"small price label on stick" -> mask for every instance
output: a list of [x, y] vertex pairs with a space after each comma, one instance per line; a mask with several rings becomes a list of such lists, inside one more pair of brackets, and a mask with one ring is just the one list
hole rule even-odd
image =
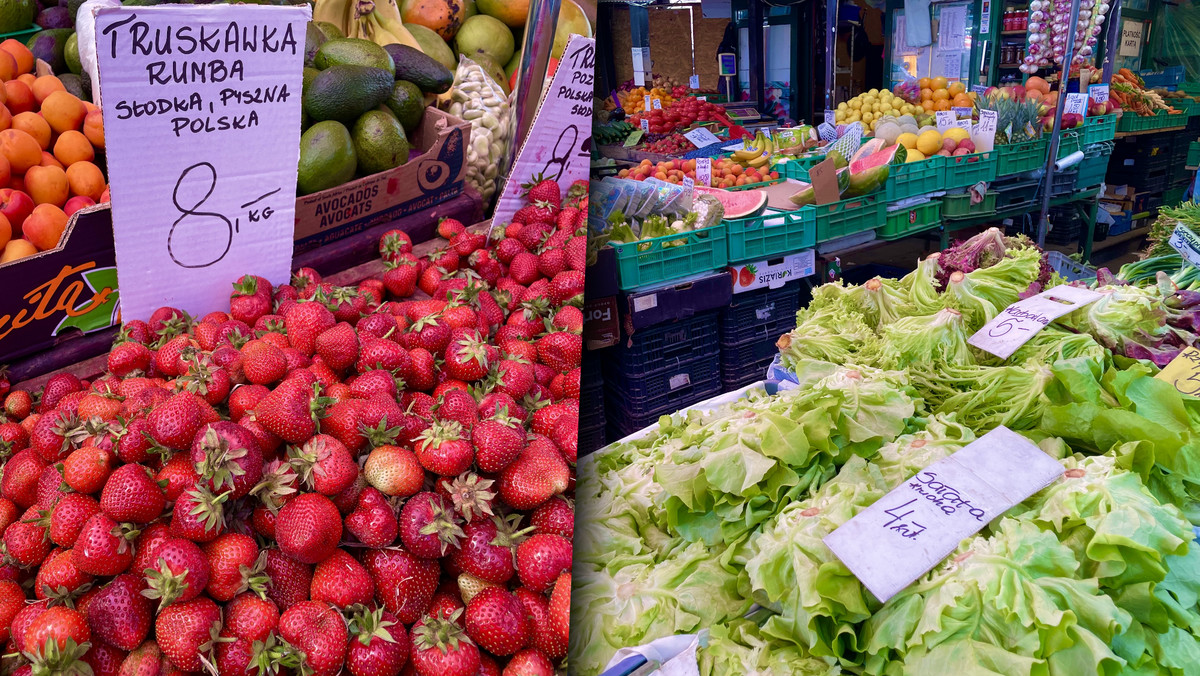
[[973, 109], [970, 107], [952, 107], [952, 111], [956, 116], [957, 118], [961, 119], [965, 118], [968, 119], [972, 118], [973, 114]]
[[1007, 358], [1052, 321], [1100, 298], [1102, 294], [1091, 290], [1064, 285], [1060, 285], [1009, 306], [968, 339], [968, 343], [1003, 359]]
[[995, 429], [946, 458], [933, 463], [825, 537], [822, 541], [881, 602], [888, 600], [949, 556], [963, 539], [979, 531], [993, 519], [1054, 481], [1065, 472], [1061, 464], [1023, 437], [1002, 426]]
[[683, 177], [682, 184], [685, 190], [689, 193], [694, 193], [695, 182], [692, 178], [688, 177]]
[[689, 87], [693, 90], [699, 89], [699, 78], [697, 74], [694, 74], [689, 77]]
[[956, 114], [952, 111], [949, 110], [945, 111], [938, 111], [935, 113], [936, 121], [936, 126], [939, 132], [943, 133], [947, 130], [955, 126], [957, 121]]
[[1181, 223], [1177, 225], [1168, 241], [1169, 245], [1177, 251], [1187, 261], [1194, 266], [1200, 267], [1200, 236], [1193, 232], [1186, 226]]
[[711, 131], [705, 128], [698, 128], [685, 133], [684, 136], [694, 145], [699, 148], [708, 146], [720, 142], [720, 139], [714, 135]]
[[1099, 104], [1106, 104], [1109, 98], [1110, 85], [1106, 84], [1089, 85], [1088, 92], [1089, 96], [1092, 102]]
[[1191, 396], [1200, 396], [1200, 349], [1189, 347], [1179, 353], [1155, 378], [1171, 383], [1180, 393]]
[[1064, 113], [1074, 113], [1082, 116], [1086, 113], [1086, 109], [1088, 98], [1088, 94], [1082, 93], [1068, 93], [1064, 109]]
[[652, 100], [650, 95], [644, 95], [644, 109], [648, 111], [652, 106]]
[[712, 159], [705, 157], [696, 159], [696, 182], [705, 187], [710, 187], [712, 183]]
[[641, 129], [644, 133], [649, 133], [649, 123], [648, 119], [642, 119], [640, 123]]
[[824, 112], [824, 122], [832, 126], [836, 126], [836, 114], [834, 110], [830, 109], [826, 109]]
[[[645, 132], [641, 129], [636, 129], [626, 139], [623, 144], [624, 147], [629, 148], [636, 146], [639, 143]], [[644, 119], [642, 123], [645, 123]]]
[[663, 108], [661, 99], [657, 98], [652, 99], [652, 105], [653, 109], [660, 110]]

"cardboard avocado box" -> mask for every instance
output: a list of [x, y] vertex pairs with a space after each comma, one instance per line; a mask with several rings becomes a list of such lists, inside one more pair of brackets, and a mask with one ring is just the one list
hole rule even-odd
[[57, 248], [0, 265], [0, 350], [0, 363], [5, 363], [52, 346], [69, 337], [110, 327], [119, 320], [119, 301], [111, 213], [107, 203], [85, 209], [72, 215]]
[[409, 138], [413, 146], [408, 162], [397, 168], [355, 180], [337, 187], [297, 198], [295, 217], [295, 253], [303, 253], [373, 226], [408, 215], [454, 198], [464, 191], [466, 168], [466, 145], [469, 141], [470, 124], [430, 106], [426, 111], [422, 122]]

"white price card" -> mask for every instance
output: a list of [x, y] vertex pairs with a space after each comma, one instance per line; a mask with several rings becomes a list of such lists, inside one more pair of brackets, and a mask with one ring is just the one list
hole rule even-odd
[[719, 143], [720, 139], [714, 135], [711, 131], [705, 128], [698, 128], [687, 132], [684, 135], [692, 144], [699, 148], [708, 146], [714, 144]]
[[683, 177], [682, 184], [684, 188], [689, 194], [694, 192], [695, 182], [692, 178], [688, 177]]
[[[571, 35], [560, 63], [537, 111], [525, 141], [518, 152], [493, 214], [493, 226], [508, 222], [524, 203], [521, 185], [537, 174], [556, 181], [564, 189], [577, 180], [587, 180], [590, 164], [593, 75], [595, 60], [595, 39]], [[649, 132], [648, 122], [643, 120], [643, 130]]]
[[836, 126], [836, 114], [834, 110], [830, 109], [826, 109], [824, 112], [824, 122], [828, 124]]
[[644, 133], [649, 133], [649, 119], [643, 118], [640, 122], [640, 127]]
[[1068, 93], [1064, 107], [1064, 113], [1074, 113], [1082, 116], [1086, 113], [1086, 109], [1088, 98], [1088, 94], [1084, 93]]
[[968, 119], [960, 119], [955, 122], [955, 126], [962, 129], [970, 134], [973, 125], [971, 119], [967, 118]]
[[1044, 327], [1058, 318], [1099, 299], [1103, 294], [1087, 289], [1065, 285], [1061, 285], [1017, 302], [1007, 307], [968, 339], [968, 343], [1005, 360]]
[[995, 135], [997, 128], [998, 115], [995, 110], [981, 109], [979, 113], [979, 121], [975, 124], [971, 134], [971, 138], [976, 146], [977, 151], [982, 152], [993, 150]]
[[972, 93], [980, 95], [985, 95], [989, 87], [985, 85], [971, 85], [970, 89]]
[[710, 187], [712, 182], [712, 162], [711, 158], [705, 157], [696, 159], [696, 179], [699, 184], [706, 187]]
[[1173, 231], [1168, 243], [1173, 248], [1187, 261], [1194, 266], [1200, 267], [1200, 237], [1183, 224], [1179, 223]]
[[698, 74], [694, 74], [689, 77], [689, 88], [693, 90], [699, 89], [699, 78]]
[[1109, 98], [1110, 85], [1106, 84], [1095, 84], [1089, 86], [1088, 91], [1089, 97], [1093, 103], [1102, 104], [1106, 104]]
[[655, 98], [651, 100], [653, 109], [660, 110], [663, 108], [661, 98]]
[[643, 64], [642, 51], [638, 46], [632, 49], [632, 62], [634, 74], [634, 82], [635, 86], [645, 86], [645, 64]]
[[[168, 5], [106, 8], [96, 14], [97, 53], [104, 114], [109, 178], [112, 185], [114, 240], [123, 316], [146, 319], [159, 306], [174, 306], [197, 316], [228, 307], [229, 282], [249, 272], [279, 284], [289, 280], [294, 240], [303, 60], [309, 8], [242, 5]], [[170, 114], [151, 114], [172, 101]]]
[[1056, 480], [1064, 471], [1062, 465], [1028, 440], [1001, 425], [946, 458], [928, 466], [825, 537], [822, 541], [881, 602], [886, 601], [943, 561], [963, 540], [979, 531], [997, 517]]
[[652, 100], [650, 95], [644, 95], [644, 110], [649, 111], [652, 107]]
[[699, 101], [705, 102], [707, 101], [707, 97], [705, 96], [698, 96], [695, 98]]
[[957, 118], [953, 111], [948, 110], [946, 111], [939, 111], [935, 112], [936, 124], [938, 131], [943, 133], [956, 125]]

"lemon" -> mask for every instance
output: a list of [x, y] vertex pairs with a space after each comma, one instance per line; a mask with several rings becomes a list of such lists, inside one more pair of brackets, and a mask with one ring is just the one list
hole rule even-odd
[[921, 153], [927, 156], [937, 153], [942, 147], [942, 136], [935, 128], [924, 132], [917, 138], [916, 147]]
[[[921, 151], [914, 148], [908, 148], [906, 155], [905, 162], [908, 163], [925, 160], [926, 156]], [[916, 136], [911, 134], [904, 134], [903, 136]]]

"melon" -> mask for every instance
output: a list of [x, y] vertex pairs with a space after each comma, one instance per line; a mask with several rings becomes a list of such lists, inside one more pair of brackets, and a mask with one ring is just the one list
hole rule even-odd
[[765, 191], [757, 189], [734, 191], [696, 186], [694, 189], [695, 193], [715, 197], [723, 209], [725, 219], [737, 219], [760, 215], [767, 206], [768, 196]]
[[865, 142], [860, 146], [858, 150], [854, 152], [850, 158], [850, 166], [853, 167], [854, 163], [858, 161], [874, 154], [882, 150], [887, 143], [884, 139], [876, 137]]
[[[857, 156], [849, 165], [849, 170], [852, 176], [861, 174], [877, 167], [884, 166], [895, 163], [904, 163], [907, 151], [904, 145], [896, 144], [861, 157]], [[862, 148], [868, 148], [867, 143]]]

